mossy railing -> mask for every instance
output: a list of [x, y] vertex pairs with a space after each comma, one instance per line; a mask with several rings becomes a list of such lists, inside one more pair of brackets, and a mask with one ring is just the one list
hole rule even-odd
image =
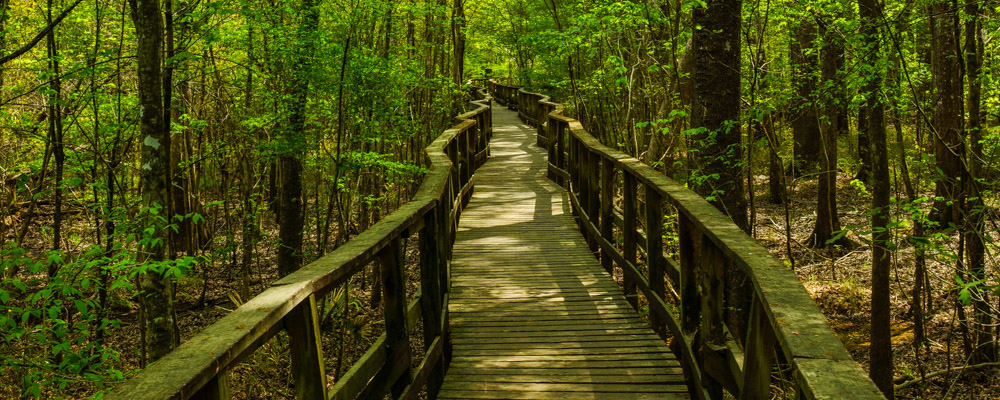
[[[538, 145], [548, 150], [548, 176], [566, 188], [581, 230], [609, 273], [619, 268], [624, 278], [624, 291], [632, 304], [637, 307], [639, 294], [645, 299], [652, 328], [671, 343], [671, 347], [681, 359], [694, 398], [722, 398], [723, 390], [740, 399], [767, 399], [782, 381], [790, 381], [796, 398], [817, 399], [873, 399], [884, 398], [862, 368], [851, 357], [794, 273], [699, 195], [630, 156], [606, 146], [589, 134], [578, 121], [563, 114], [563, 106], [541, 94], [528, 92], [517, 87], [490, 82], [493, 97], [505, 105], [515, 104], [522, 120], [538, 129]], [[665, 224], [673, 228], [679, 244], [677, 261], [665, 252], [662, 238]], [[664, 203], [676, 210], [676, 222], [664, 224]], [[642, 273], [641, 255], [647, 273]]]
[[[443, 133], [426, 148], [427, 173], [412, 200], [334, 251], [275, 282], [266, 290], [196, 335], [109, 394], [108, 399], [221, 399], [230, 397], [229, 370], [281, 331], [288, 332], [291, 369], [297, 398], [314, 399], [382, 398], [390, 393], [393, 398], [414, 399], [424, 390], [433, 398], [440, 386], [447, 368], [450, 351], [447, 308], [449, 283], [448, 264], [458, 220], [473, 191], [476, 169], [486, 161], [492, 129], [491, 97], [481, 90], [476, 93], [475, 109], [457, 117], [460, 122]], [[382, 285], [382, 303], [385, 331], [356, 363], [328, 390], [318, 321], [317, 300], [341, 286], [370, 263], [378, 263]], [[420, 295], [410, 303], [406, 304], [403, 239], [419, 234], [420, 272]], [[423, 320], [423, 357], [419, 365], [412, 367], [410, 335], [419, 320]]]

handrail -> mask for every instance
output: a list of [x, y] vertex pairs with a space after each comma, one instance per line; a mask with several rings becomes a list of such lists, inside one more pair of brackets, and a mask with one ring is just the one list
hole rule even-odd
[[[440, 387], [450, 354], [450, 342], [446, 328], [449, 280], [447, 268], [458, 220], [473, 191], [475, 179], [474, 172], [487, 158], [492, 127], [492, 98], [480, 89], [476, 94], [475, 109], [458, 116], [459, 123], [444, 132], [425, 149], [428, 171], [414, 198], [374, 225], [332, 252], [273, 283], [271, 287], [205, 329], [110, 393], [109, 399], [145, 399], [230, 398], [228, 371], [281, 330], [288, 332], [297, 397], [315, 399], [382, 398], [390, 392], [394, 398], [414, 399], [425, 388], [432, 399]], [[386, 331], [327, 393], [316, 304], [316, 299], [340, 286], [371, 262], [379, 262], [381, 271], [383, 307]], [[403, 273], [403, 239], [419, 232], [421, 288], [419, 297], [407, 306]], [[419, 319], [424, 321], [424, 358], [412, 372], [409, 335]]]
[[[580, 122], [563, 114], [563, 105], [551, 102], [548, 96], [491, 81], [490, 87], [496, 99], [505, 104], [516, 103], [520, 118], [538, 129], [538, 144], [548, 150], [548, 176], [565, 187], [584, 235], [606, 269], [620, 268], [625, 278], [624, 287], [627, 297], [641, 293], [648, 301], [652, 328], [666, 338], [668, 330], [672, 348], [680, 356], [695, 398], [721, 398], [723, 388], [737, 398], [770, 398], [772, 365], [777, 362], [790, 366], [797, 399], [884, 399], [862, 368], [853, 360], [795, 274], [702, 197], [632, 157], [604, 145], [585, 130]], [[662, 249], [663, 200], [677, 210], [677, 223], [673, 226], [679, 238], [679, 259], [677, 263]], [[638, 249], [646, 250], [647, 275], [642, 275], [638, 259]], [[645, 244], [640, 242], [636, 223], [644, 218], [646, 230]], [[615, 214], [615, 192], [623, 196], [621, 216]], [[639, 209], [638, 187], [643, 187], [644, 207]], [[623, 232], [620, 238], [614, 237], [615, 228]]]

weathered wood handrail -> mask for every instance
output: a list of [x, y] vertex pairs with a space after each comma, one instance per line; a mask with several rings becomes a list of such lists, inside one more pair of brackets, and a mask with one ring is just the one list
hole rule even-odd
[[[456, 117], [460, 122], [443, 133], [426, 148], [427, 173], [414, 198], [361, 234], [330, 253], [274, 283], [266, 290], [193, 337], [109, 394], [109, 399], [221, 399], [230, 397], [228, 371], [281, 330], [288, 331], [292, 361], [291, 365], [298, 398], [321, 399], [382, 398], [391, 392], [393, 398], [414, 399], [425, 388], [431, 398], [435, 397], [447, 368], [450, 346], [446, 328], [449, 279], [447, 268], [458, 220], [471, 195], [475, 182], [474, 171], [486, 161], [492, 129], [491, 97], [481, 90], [476, 92], [475, 109]], [[354, 275], [371, 262], [377, 262], [381, 270], [383, 309], [386, 331], [352, 367], [327, 391], [315, 300], [347, 282]], [[421, 287], [419, 297], [407, 306], [403, 272], [403, 239], [419, 233]], [[409, 334], [422, 318], [425, 356], [412, 372]]]
[[[672, 347], [681, 359], [695, 398], [721, 398], [723, 388], [739, 399], [770, 398], [774, 363], [790, 366], [797, 399], [871, 399], [884, 398], [862, 368], [853, 360], [795, 274], [703, 198], [636, 159], [604, 145], [586, 131], [578, 120], [563, 115], [563, 107], [546, 96], [490, 81], [490, 88], [496, 99], [505, 104], [516, 102], [520, 118], [538, 129], [538, 144], [548, 149], [548, 176], [566, 188], [581, 228], [590, 245], [609, 271], [616, 267], [622, 270], [626, 295], [641, 294], [648, 302], [650, 323], [659, 334], [671, 337]], [[676, 234], [679, 240], [679, 260], [675, 261], [662, 249], [663, 201], [677, 210]], [[736, 305], [731, 300], [734, 293], [749, 293], [751, 297]], [[641, 274], [638, 250], [645, 250], [646, 275]], [[622, 213], [615, 212], [615, 193], [621, 193]], [[736, 271], [747, 280], [738, 283], [727, 271]], [[642, 220], [646, 228], [644, 244], [637, 226]], [[640, 211], [640, 193], [645, 203]]]

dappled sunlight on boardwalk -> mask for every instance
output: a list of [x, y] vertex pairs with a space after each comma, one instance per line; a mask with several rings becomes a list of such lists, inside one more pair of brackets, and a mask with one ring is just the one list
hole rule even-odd
[[680, 366], [663, 341], [651, 331], [625, 300], [618, 286], [596, 261], [576, 227], [565, 191], [545, 177], [546, 165], [544, 150], [534, 146], [534, 130], [522, 124], [511, 111], [495, 106], [491, 160], [477, 171], [476, 192], [462, 216], [453, 255], [450, 309], [454, 355], [439, 398], [458, 399], [601, 399], [688, 398]]

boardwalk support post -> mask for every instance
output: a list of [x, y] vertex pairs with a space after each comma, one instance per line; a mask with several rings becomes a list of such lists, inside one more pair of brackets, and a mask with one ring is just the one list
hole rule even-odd
[[224, 371], [221, 371], [198, 391], [191, 399], [196, 400], [227, 400], [231, 398], [231, 393], [228, 372]]
[[776, 339], [759, 302], [759, 299], [754, 299], [751, 306], [749, 321], [749, 327], [744, 348], [745, 352], [744, 365], [744, 379], [739, 399], [753, 399], [766, 398], [770, 396], [770, 376], [772, 363], [774, 359]]
[[[440, 267], [441, 247], [439, 243], [440, 232], [437, 216], [440, 208], [440, 204], [424, 215], [424, 226], [419, 235], [420, 243], [420, 275], [421, 289], [420, 302], [423, 322], [424, 351], [429, 351], [433, 341], [441, 336], [441, 314], [443, 297], [441, 293]], [[436, 397], [443, 381], [445, 368], [443, 360], [438, 360], [428, 376], [426, 388], [428, 397], [432, 399]]]
[[[623, 254], [625, 262], [633, 265], [637, 265], [637, 233], [636, 229], [637, 213], [637, 185], [635, 177], [626, 173], [623, 180], [623, 192], [624, 196], [623, 203]], [[627, 301], [631, 304], [633, 308], [638, 309], [638, 300], [635, 280], [629, 272], [623, 270], [624, 289]], [[631, 267], [627, 265], [622, 265], [623, 269]]]
[[289, 336], [289, 342], [291, 357], [292, 373], [296, 388], [297, 398], [302, 399], [326, 400], [326, 378], [321, 351], [319, 328], [319, 318], [316, 306], [315, 296], [310, 295], [308, 301], [303, 302], [290, 312], [284, 319]]
[[389, 245], [382, 249], [378, 256], [380, 262], [383, 296], [383, 312], [385, 320], [387, 357], [385, 378], [391, 383], [393, 397], [398, 398], [410, 382], [410, 351], [409, 336], [406, 324], [406, 303], [405, 285], [403, 272], [404, 262], [402, 242], [402, 238], [396, 237], [391, 240]]
[[[613, 207], [613, 192], [615, 173], [613, 161], [608, 159], [603, 159], [601, 163], [600, 204], [600, 226], [602, 238], [610, 243], [614, 243], [613, 231], [614, 221], [612, 213]], [[602, 249], [601, 254], [601, 262], [603, 266], [609, 273], [613, 273], [613, 261], [612, 256], [609, 251]]]
[[[662, 220], [663, 214], [661, 205], [662, 199], [653, 186], [646, 184], [644, 188], [646, 233], [647, 271], [650, 291], [661, 299], [665, 297], [664, 263], [662, 256], [662, 236], [663, 224]], [[650, 322], [654, 330], [662, 337], [666, 336], [664, 321], [655, 313], [650, 313]]]

